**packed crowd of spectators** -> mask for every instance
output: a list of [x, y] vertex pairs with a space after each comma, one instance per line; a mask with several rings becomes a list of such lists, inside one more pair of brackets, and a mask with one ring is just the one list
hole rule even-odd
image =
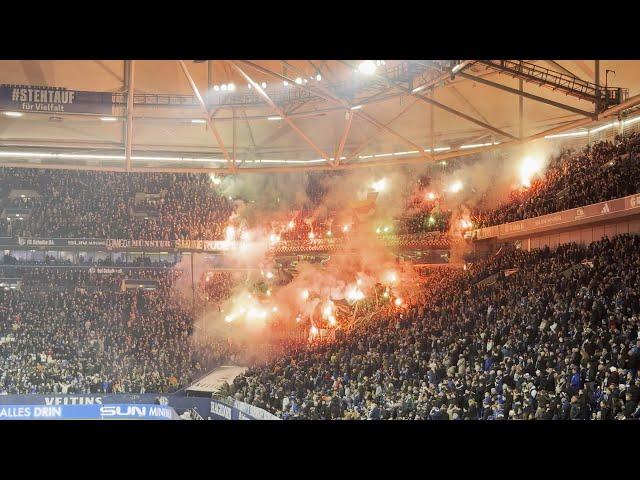
[[[93, 238], [111, 238], [157, 240], [196, 239], [214, 240], [224, 238], [224, 229], [232, 209], [231, 201], [217, 193], [207, 175], [151, 173], [118, 173], [39, 170], [0, 168], [0, 184], [7, 195], [12, 189], [36, 191], [39, 196], [29, 199], [27, 203], [21, 198], [4, 200], [4, 207], [27, 206], [32, 211], [22, 219], [0, 220], [0, 236], [11, 236]], [[159, 195], [159, 199], [145, 200], [136, 204], [136, 195], [141, 193]], [[144, 218], [135, 216], [134, 212], [142, 208], [154, 214]]]
[[[574, 244], [562, 246], [553, 253], [547, 249], [530, 252], [512, 249], [457, 274], [451, 269], [432, 272], [416, 304], [355, 329], [342, 338], [295, 349], [278, 360], [253, 367], [225, 388], [228, 394], [286, 418], [321, 419], [602, 419], [640, 419], [640, 378], [637, 374], [640, 363], [640, 237], [626, 235], [593, 243], [586, 248]], [[498, 272], [494, 282], [481, 281]]]
[[32, 268], [22, 271], [23, 287], [16, 290], [0, 290], [0, 394], [85, 393], [117, 393], [174, 392], [210, 369], [226, 361], [233, 353], [230, 343], [203, 335], [193, 336], [194, 323], [192, 313], [178, 301], [174, 301], [170, 288], [178, 273], [170, 272], [163, 275], [153, 270], [136, 272], [136, 277], [154, 279], [159, 287], [153, 291], [135, 290], [121, 291], [120, 285], [124, 275], [96, 275], [83, 270]]
[[525, 219], [635, 194], [640, 191], [640, 133], [635, 133], [627, 137], [616, 137], [614, 142], [606, 141], [596, 143], [579, 153], [567, 151], [552, 159], [542, 178], [534, 180], [528, 189], [512, 192], [508, 200], [496, 208], [478, 209], [472, 213], [472, 222], [479, 227], [486, 227]]

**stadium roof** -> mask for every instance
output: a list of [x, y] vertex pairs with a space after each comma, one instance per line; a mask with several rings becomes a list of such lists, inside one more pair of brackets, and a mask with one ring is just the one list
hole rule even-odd
[[[430, 162], [504, 146], [576, 128], [626, 113], [640, 103], [640, 61], [546, 60], [440, 60], [383, 61], [337, 60], [182, 60], [90, 61], [0, 61], [0, 111], [0, 164], [112, 170], [235, 171], [352, 168], [374, 165]], [[103, 92], [86, 97], [75, 113], [57, 111], [52, 93], [25, 93], [29, 98], [14, 93], [17, 86], [54, 87], [83, 92]], [[131, 83], [134, 95], [130, 102], [126, 93]], [[34, 111], [44, 105], [52, 110]], [[595, 82], [597, 69], [601, 82]]]

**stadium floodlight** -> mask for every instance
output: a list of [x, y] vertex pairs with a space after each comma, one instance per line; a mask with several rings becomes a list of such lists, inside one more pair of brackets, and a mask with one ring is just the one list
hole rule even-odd
[[463, 149], [477, 148], [499, 144], [495, 142], [490, 142], [488, 143], [476, 144], [462, 145], [458, 148]]
[[375, 72], [377, 67], [376, 67], [375, 63], [371, 60], [366, 60], [361, 63], [358, 67], [358, 71], [366, 75], [373, 75]]
[[5, 113], [4, 111], [4, 115], [10, 117], [22, 117], [24, 114], [21, 112], [10, 111], [6, 111]]
[[104, 122], [114, 122], [118, 119], [115, 117], [101, 117], [100, 120]]
[[585, 136], [589, 134], [589, 132], [587, 131], [579, 131], [577, 132], [564, 133], [558, 134], [548, 135], [543, 138], [548, 139], [550, 139], [568, 137], [574, 137]]

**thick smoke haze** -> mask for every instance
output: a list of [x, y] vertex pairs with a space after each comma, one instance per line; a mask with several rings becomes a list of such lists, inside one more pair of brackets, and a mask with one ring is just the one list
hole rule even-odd
[[[451, 211], [450, 234], [460, 238], [474, 208], [491, 208], [506, 199], [510, 192], [523, 186], [522, 165], [535, 158], [536, 174], [542, 174], [551, 156], [559, 152], [547, 143], [539, 142], [504, 152], [491, 152], [451, 162], [446, 166], [430, 164], [332, 172], [328, 174], [306, 173], [254, 174], [226, 176], [219, 185], [211, 185], [223, 195], [231, 198], [235, 206], [229, 222], [236, 230], [225, 256], [226, 263], [232, 267], [257, 269], [234, 287], [229, 297], [216, 307], [201, 313], [196, 324], [199, 331], [250, 342], [256, 342], [267, 319], [277, 317], [293, 323], [296, 316], [313, 317], [330, 302], [343, 300], [358, 291], [365, 296], [373, 295], [375, 284], [385, 281], [393, 297], [410, 296], [418, 280], [413, 268], [403, 268], [372, 228], [365, 228], [341, 241], [349, 255], [333, 255], [325, 265], [301, 262], [297, 267], [297, 275], [284, 286], [271, 285], [267, 305], [260, 302], [249, 286], [268, 271], [275, 272], [273, 259], [269, 255], [274, 236], [280, 233], [274, 226], [291, 216], [293, 211], [306, 210], [305, 221], [309, 223], [325, 220], [336, 212], [347, 211], [356, 202], [366, 200], [375, 189], [375, 212], [367, 222], [389, 221], [407, 210], [407, 200], [418, 193], [423, 196], [425, 189], [418, 186], [418, 178], [425, 177], [431, 181], [428, 189], [437, 193], [441, 210]], [[191, 295], [190, 258], [186, 257], [177, 268], [185, 271], [176, 287], [182, 294]], [[205, 256], [193, 257], [195, 281], [212, 266]], [[460, 262], [465, 249], [462, 241], [452, 252], [452, 260]], [[397, 279], [393, 282], [387, 281], [391, 276]]]

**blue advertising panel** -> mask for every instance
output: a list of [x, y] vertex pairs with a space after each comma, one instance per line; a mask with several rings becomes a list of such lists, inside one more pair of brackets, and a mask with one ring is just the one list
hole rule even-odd
[[107, 405], [95, 404], [87, 404], [83, 405], [0, 405], [0, 420], [115, 420], [119, 419], [134, 420], [173, 420], [179, 418], [174, 409], [168, 406], [145, 404], [111, 404]]

